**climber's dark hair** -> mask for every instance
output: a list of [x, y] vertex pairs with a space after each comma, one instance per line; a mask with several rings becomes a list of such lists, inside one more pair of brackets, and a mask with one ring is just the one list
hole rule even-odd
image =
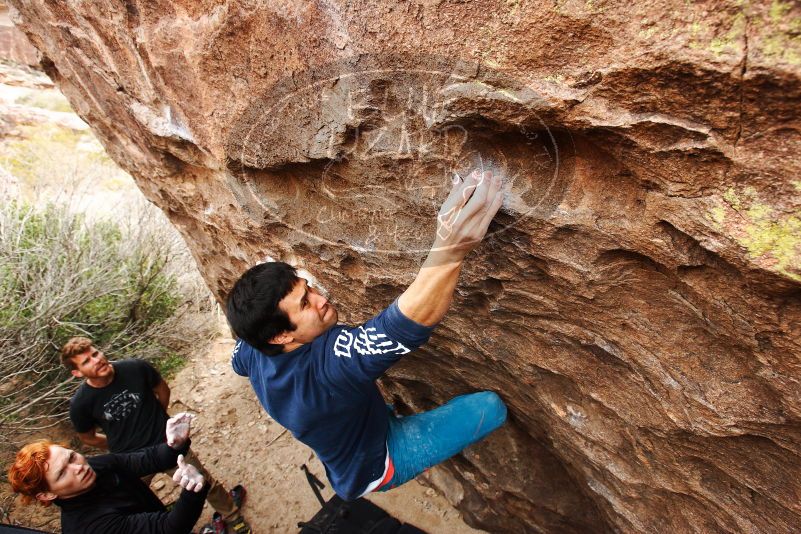
[[278, 306], [279, 302], [290, 293], [299, 279], [295, 268], [283, 262], [271, 262], [257, 265], [246, 271], [234, 285], [227, 298], [226, 315], [231, 328], [236, 336], [267, 355], [276, 355], [282, 353], [283, 345], [271, 344], [267, 341], [282, 332], [295, 330], [296, 326], [292, 324], [288, 316]]

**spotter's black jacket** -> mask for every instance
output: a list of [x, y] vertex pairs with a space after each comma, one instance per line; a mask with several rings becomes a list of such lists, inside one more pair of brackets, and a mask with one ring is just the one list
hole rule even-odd
[[186, 454], [189, 447], [189, 439], [180, 450], [171, 449], [166, 443], [129, 453], [111, 453], [88, 458], [88, 462], [97, 474], [96, 483], [90, 491], [71, 498], [54, 500], [61, 509], [62, 534], [189, 534], [200, 515], [209, 487], [208, 481], [200, 492], [182, 491], [172, 510], [168, 512], [159, 499], [139, 477], [165, 471], [176, 466], [178, 454]]

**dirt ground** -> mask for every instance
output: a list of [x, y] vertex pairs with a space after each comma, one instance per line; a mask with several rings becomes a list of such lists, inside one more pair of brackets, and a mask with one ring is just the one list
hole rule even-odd
[[[247, 379], [235, 374], [230, 365], [230, 357], [234, 344], [232, 339], [220, 338], [206, 351], [201, 351], [171, 382], [172, 391], [170, 414], [188, 410], [198, 415], [192, 430], [193, 448], [209, 471], [229, 488], [240, 482], [247, 488], [248, 496], [243, 512], [256, 534], [298, 532], [297, 523], [311, 518], [319, 507], [300, 466], [306, 464], [315, 475], [327, 485], [322, 494], [328, 499], [333, 494], [325, 477], [323, 468], [310, 449], [296, 440], [277, 423], [270, 419], [259, 403]], [[368, 498], [402, 521], [410, 523], [430, 533], [466, 534], [484, 532], [467, 527], [458, 512], [440, 495], [415, 480], [390, 492], [372, 495]], [[163, 474], [153, 480], [152, 486], [166, 501], [178, 494], [172, 481]], [[207, 504], [198, 526], [209, 521], [213, 510]]]

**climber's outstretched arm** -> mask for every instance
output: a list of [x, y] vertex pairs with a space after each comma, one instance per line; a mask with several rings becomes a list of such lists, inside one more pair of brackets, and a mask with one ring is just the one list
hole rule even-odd
[[415, 280], [400, 297], [398, 304], [402, 313], [413, 321], [431, 327], [441, 321], [449, 307], [465, 256], [478, 245], [484, 237], [490, 223], [502, 204], [503, 196], [500, 177], [488, 172], [475, 171], [464, 180], [455, 179], [452, 189], [437, 217], [437, 234], [429, 254]]

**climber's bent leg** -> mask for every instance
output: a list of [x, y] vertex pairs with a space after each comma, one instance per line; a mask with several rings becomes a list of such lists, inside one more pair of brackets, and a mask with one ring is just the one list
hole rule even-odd
[[428, 468], [453, 456], [469, 445], [478, 441], [500, 426], [506, 419], [506, 407], [498, 395], [489, 391], [485, 391], [456, 397], [444, 405], [427, 412], [405, 417], [390, 416], [387, 445], [394, 472], [393, 477], [376, 491], [384, 491], [400, 485], [414, 478]]

